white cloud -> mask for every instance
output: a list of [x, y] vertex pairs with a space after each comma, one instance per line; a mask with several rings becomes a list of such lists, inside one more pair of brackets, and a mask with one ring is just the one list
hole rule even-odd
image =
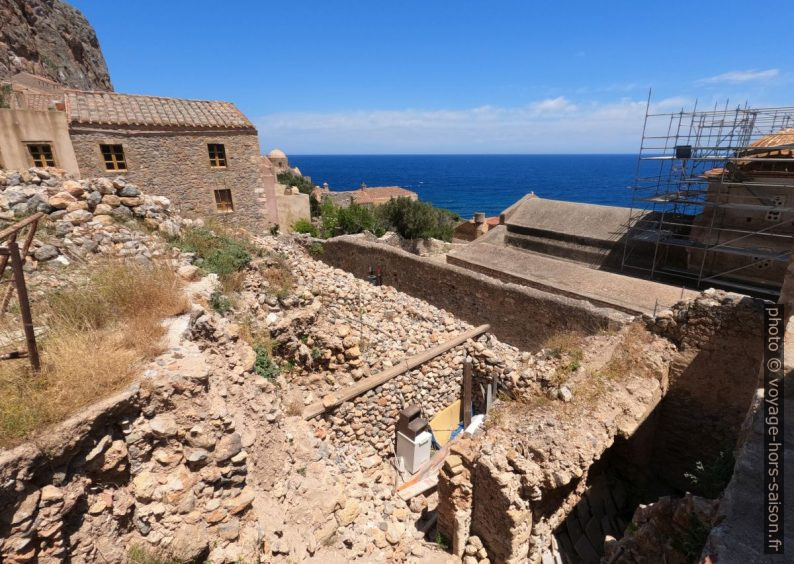
[[563, 96], [558, 96], [560, 97], [546, 99], [530, 104], [530, 107], [539, 113], [550, 113], [569, 112], [577, 110], [575, 105], [574, 105]]
[[692, 100], [682, 96], [676, 96], [663, 99], [653, 105], [660, 110], [677, 110], [683, 108], [692, 107]]
[[447, 109], [425, 110], [419, 109], [319, 112], [290, 112], [269, 114], [256, 120], [262, 139], [263, 151], [277, 145], [289, 153], [371, 154], [376, 153], [510, 153], [618, 152], [635, 150], [639, 143], [646, 102], [625, 99], [612, 103], [593, 103], [575, 104], [563, 96], [535, 101], [522, 106], [506, 107], [487, 105], [464, 109]]
[[739, 83], [764, 80], [779, 76], [779, 69], [756, 70], [735, 70], [698, 80], [697, 82], [702, 84], [719, 83]]

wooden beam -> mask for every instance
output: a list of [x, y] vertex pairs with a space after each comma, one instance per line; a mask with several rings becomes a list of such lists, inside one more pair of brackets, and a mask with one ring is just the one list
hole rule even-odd
[[401, 363], [382, 372], [360, 381], [336, 394], [329, 394], [320, 401], [307, 406], [302, 415], [304, 419], [309, 420], [323, 413], [328, 409], [339, 405], [385, 383], [393, 378], [410, 370], [461, 344], [486, 332], [490, 329], [490, 325], [485, 324], [464, 332], [437, 346], [405, 360]]
[[8, 237], [12, 234], [20, 230], [26, 226], [37, 221], [46, 215], [46, 214], [42, 212], [38, 212], [18, 222], [13, 224], [4, 230], [0, 231], [0, 241]]

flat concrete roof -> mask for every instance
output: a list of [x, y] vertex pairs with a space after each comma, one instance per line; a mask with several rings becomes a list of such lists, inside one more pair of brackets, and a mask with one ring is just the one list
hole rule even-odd
[[587, 300], [596, 305], [606, 306], [634, 314], [653, 314], [654, 308], [661, 309], [667, 308], [684, 298], [696, 296], [696, 292], [669, 285], [591, 268], [568, 261], [504, 245], [505, 226], [500, 226], [491, 230], [484, 236], [448, 254], [447, 262], [504, 280], [537, 288], [554, 293]]
[[529, 197], [520, 202], [506, 221], [507, 227], [514, 226], [519, 228], [537, 230], [555, 233], [567, 237], [581, 237], [609, 241], [617, 241], [622, 234], [629, 219], [630, 209], [620, 207], [578, 203], [552, 200], [535, 197]]

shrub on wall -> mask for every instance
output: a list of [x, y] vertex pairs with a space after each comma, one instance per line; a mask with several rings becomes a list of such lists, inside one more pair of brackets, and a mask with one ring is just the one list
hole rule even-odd
[[[374, 208], [353, 203], [346, 207], [337, 206], [328, 198], [318, 207], [322, 226], [318, 233], [319, 237], [326, 238], [344, 234], [355, 234], [368, 231], [380, 237], [387, 231], [393, 231], [407, 239], [423, 239], [434, 238], [446, 241], [451, 241], [454, 228], [460, 220], [458, 215], [446, 209], [437, 208], [426, 202], [414, 201], [408, 198], [393, 199], [387, 203]], [[309, 233], [309, 226], [301, 226], [308, 231], [300, 231]]]
[[374, 213], [370, 208], [352, 202], [347, 208], [339, 208], [337, 215], [338, 220], [337, 227], [343, 234], [355, 234], [369, 231], [378, 236], [384, 235], [385, 230]]
[[305, 219], [301, 218], [294, 223], [292, 227], [293, 231], [297, 233], [308, 234], [314, 237], [318, 237], [318, 228], [309, 221]]
[[406, 239], [423, 239], [434, 238], [446, 241], [451, 241], [455, 225], [460, 221], [459, 216], [448, 210], [435, 207], [428, 203], [402, 197], [393, 199], [377, 208], [376, 213], [380, 223], [387, 229], [396, 232]]

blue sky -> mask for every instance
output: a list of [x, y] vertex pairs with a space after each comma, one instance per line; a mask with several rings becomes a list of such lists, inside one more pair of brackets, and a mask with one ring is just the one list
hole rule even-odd
[[233, 101], [258, 126], [264, 152], [275, 146], [294, 154], [427, 153], [585, 153], [634, 152], [639, 142], [648, 87], [653, 87], [653, 108], [667, 110], [719, 104], [794, 105], [794, 70], [781, 23], [794, 17], [794, 4], [784, 2], [767, 11], [739, 1], [570, 1], [565, 2], [432, 0], [370, 1], [349, 0], [301, 1], [134, 0], [110, 3], [105, 0], [67, 0], [81, 10], [95, 27], [117, 92]]

